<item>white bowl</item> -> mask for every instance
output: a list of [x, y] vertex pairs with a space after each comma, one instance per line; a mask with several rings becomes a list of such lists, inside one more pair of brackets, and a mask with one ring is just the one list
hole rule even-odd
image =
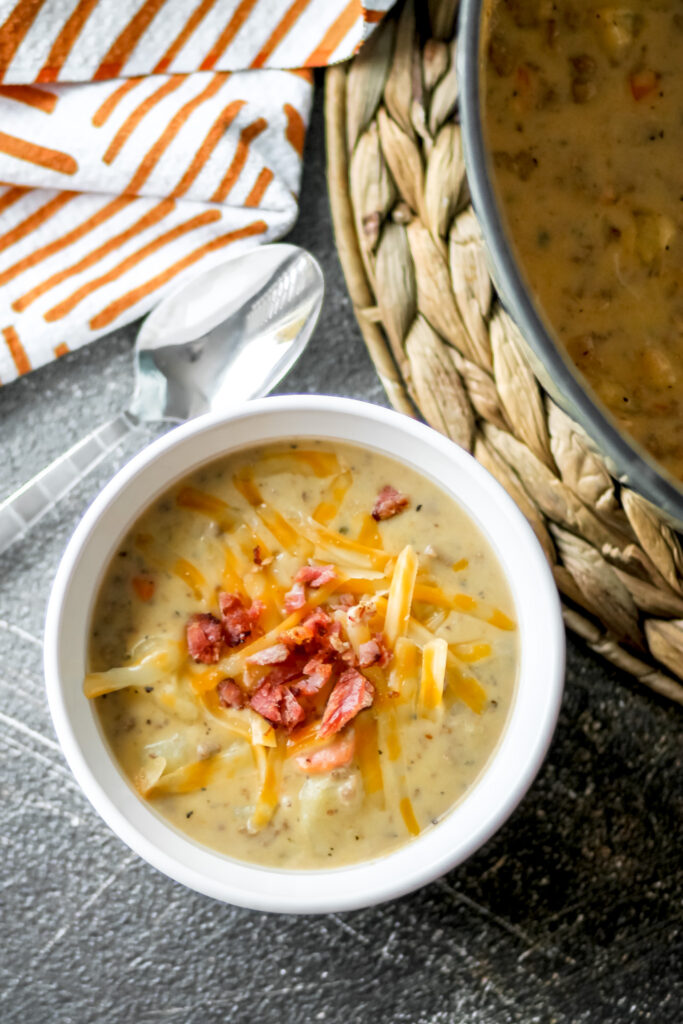
[[[558, 596], [548, 564], [530, 527], [504, 490], [471, 456], [431, 429], [405, 416], [368, 404], [339, 398], [292, 396], [254, 401], [233, 412], [199, 418], [164, 435], [127, 464], [97, 497], [77, 528], [62, 559], [51, 594], [46, 620], [44, 658], [48, 702], [58, 737], [72, 771], [91, 803], [112, 829], [131, 848], [164, 874], [212, 898], [259, 910], [300, 913], [343, 911], [371, 905], [409, 892], [434, 879], [466, 859], [498, 829], [520, 801], [540, 767], [552, 735], [561, 701], [564, 672], [564, 633]], [[201, 465], [233, 450], [289, 437], [314, 437], [363, 445], [399, 460], [438, 483], [467, 511], [488, 539], [501, 564], [512, 593], [519, 630], [521, 660], [514, 699], [501, 740], [475, 785], [440, 823], [397, 850], [374, 860], [335, 869], [285, 870], [253, 866], [215, 852], [187, 838], [158, 816], [133, 790], [107, 748], [93, 705], [82, 693], [91, 614], [102, 579], [122, 537], [145, 508], [174, 483]]]

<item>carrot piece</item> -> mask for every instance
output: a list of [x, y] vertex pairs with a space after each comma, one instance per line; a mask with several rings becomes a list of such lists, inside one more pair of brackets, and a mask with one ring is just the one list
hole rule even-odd
[[336, 741], [328, 745], [296, 757], [297, 766], [306, 774], [323, 774], [347, 764], [352, 760], [355, 752], [355, 734], [351, 731], [348, 735], [339, 737]]
[[151, 600], [155, 591], [155, 582], [147, 577], [133, 577], [131, 583], [136, 595], [141, 601], [146, 602]]
[[632, 73], [629, 77], [629, 83], [632, 95], [637, 102], [653, 93], [658, 88], [660, 80], [660, 76], [651, 70], [648, 69]]

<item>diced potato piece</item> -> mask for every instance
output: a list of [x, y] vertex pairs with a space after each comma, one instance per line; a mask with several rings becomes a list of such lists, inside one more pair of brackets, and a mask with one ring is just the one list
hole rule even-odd
[[598, 18], [597, 23], [599, 40], [604, 52], [612, 63], [617, 64], [626, 56], [639, 32], [642, 24], [642, 16], [626, 8], [604, 8], [597, 12]]
[[675, 227], [668, 217], [655, 213], [637, 213], [635, 217], [636, 223], [636, 248], [641, 261], [651, 267], [661, 254], [671, 242], [675, 234]]
[[644, 371], [647, 381], [657, 387], [665, 388], [673, 386], [677, 380], [677, 375], [673, 363], [667, 354], [661, 347], [649, 346], [643, 354], [642, 359]]
[[342, 772], [308, 776], [300, 790], [299, 795], [301, 820], [314, 848], [322, 853], [327, 844], [325, 824], [331, 819], [337, 822], [340, 818], [350, 826], [360, 809], [363, 799], [364, 791], [360, 773], [356, 770], [347, 769]]
[[159, 741], [145, 745], [144, 751], [151, 760], [163, 759], [165, 765], [165, 770], [172, 772], [181, 765], [188, 762], [191, 757], [189, 742], [185, 734], [178, 732]]

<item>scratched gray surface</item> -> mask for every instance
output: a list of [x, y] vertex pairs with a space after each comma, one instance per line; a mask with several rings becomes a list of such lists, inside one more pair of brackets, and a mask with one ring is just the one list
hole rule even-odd
[[[478, 1024], [653, 1021], [658, 1024], [683, 1021], [680, 714], [570, 642], [568, 684], [559, 729], [546, 763], [530, 793], [505, 827], [472, 860], [432, 886], [392, 904], [362, 912], [307, 919], [251, 913], [221, 905], [173, 884], [129, 852], [92, 811], [71, 776], [57, 747], [43, 696], [40, 635], [50, 583], [68, 536], [88, 502], [132, 450], [114, 456], [0, 563], [0, 736], [2, 797], [0, 1019], [5, 1024], [122, 1024], [244, 1022], [299, 1022]], [[132, 330], [124, 330], [0, 391], [2, 492], [8, 492], [91, 427], [118, 409], [130, 387]], [[334, 251], [325, 194], [319, 101], [309, 147], [302, 216], [292, 238], [316, 252], [326, 271], [328, 290], [322, 321], [305, 363], [287, 378], [280, 391], [336, 393], [384, 401], [354, 322]]]

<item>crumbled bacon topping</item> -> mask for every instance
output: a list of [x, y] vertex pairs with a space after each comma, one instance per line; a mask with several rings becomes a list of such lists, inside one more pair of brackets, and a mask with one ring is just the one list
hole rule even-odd
[[208, 613], [199, 613], [191, 616], [187, 624], [186, 630], [187, 644], [190, 655], [195, 661], [207, 664], [217, 663], [220, 659], [224, 642], [224, 635], [221, 623], [216, 617]]
[[285, 608], [287, 612], [291, 613], [303, 607], [306, 601], [305, 589], [303, 583], [294, 583], [292, 589], [286, 593], [284, 598]]
[[383, 634], [377, 632], [372, 639], [360, 645], [358, 662], [360, 667], [367, 667], [373, 665], [377, 665], [384, 668], [391, 660], [392, 654], [387, 646]]
[[331, 564], [318, 566], [316, 565], [305, 565], [298, 571], [294, 579], [295, 583], [302, 583], [309, 586], [314, 589], [318, 589], [325, 584], [337, 579], [337, 570], [335, 566]]
[[263, 560], [261, 550], [259, 545], [256, 545], [253, 549], [253, 561], [257, 566], [261, 566], [263, 564]]
[[247, 660], [248, 663], [261, 666], [272, 665], [284, 662], [289, 658], [290, 651], [287, 645], [283, 643], [276, 643], [250, 656]]
[[323, 738], [339, 731], [361, 711], [373, 704], [375, 690], [371, 682], [355, 668], [349, 667], [339, 676], [326, 705], [318, 735]]
[[296, 682], [295, 687], [298, 694], [306, 696], [315, 696], [329, 681], [333, 671], [333, 666], [331, 663], [324, 661], [320, 654], [313, 657], [303, 666], [303, 677]]
[[274, 684], [267, 679], [263, 682], [250, 699], [251, 707], [275, 726], [282, 725], [287, 731], [291, 731], [294, 727], [302, 722], [305, 717], [305, 712], [290, 689], [283, 684]]
[[218, 683], [217, 688], [219, 703], [222, 707], [228, 707], [237, 709], [241, 709], [245, 703], [245, 697], [239, 685], [231, 678], [227, 678]]
[[231, 647], [240, 645], [253, 635], [254, 629], [260, 616], [265, 609], [265, 604], [258, 600], [253, 601], [250, 608], [246, 608], [241, 597], [234, 593], [220, 592], [218, 597], [222, 620], [223, 631], [227, 645]]
[[349, 620], [353, 623], [360, 623], [363, 619], [370, 618], [376, 614], [376, 604], [372, 601], [365, 601], [354, 605], [349, 608], [348, 615]]
[[[241, 681], [248, 694], [232, 679], [221, 680], [217, 688], [219, 703], [226, 707], [243, 707], [248, 700], [250, 707], [274, 726], [290, 731], [308, 718], [323, 715], [318, 734], [321, 739], [338, 732], [362, 710], [372, 704], [375, 690], [372, 684], [358, 669], [363, 666], [386, 665], [391, 655], [381, 634], [377, 634], [360, 648], [360, 660], [344, 634], [342, 626], [345, 616], [340, 612], [335, 616], [323, 607], [317, 607], [306, 615], [298, 625], [282, 631], [274, 642], [246, 657]], [[208, 615], [211, 635], [218, 627], [221, 642], [235, 646], [251, 636], [264, 606], [256, 601], [248, 610], [239, 595], [224, 593], [219, 594], [222, 622]], [[335, 566], [304, 566], [296, 575], [292, 589], [286, 596], [287, 610], [305, 605], [305, 586], [321, 587], [336, 577]], [[370, 602], [350, 607], [360, 620], [374, 612], [374, 606]], [[348, 608], [355, 600], [349, 595]]]
[[409, 506], [409, 499], [391, 486], [387, 485], [381, 489], [376, 499], [371, 513], [373, 518], [377, 521], [385, 520], [393, 517]]

